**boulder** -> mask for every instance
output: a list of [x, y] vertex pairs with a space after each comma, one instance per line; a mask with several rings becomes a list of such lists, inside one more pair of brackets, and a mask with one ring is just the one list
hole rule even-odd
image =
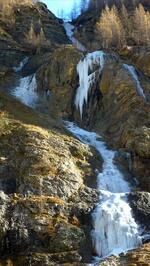
[[[142, 226], [143, 226], [143, 233], [145, 234], [150, 232], [150, 222], [149, 224], [150, 218], [150, 193], [144, 192], [136, 192], [129, 194], [129, 195], [128, 199], [133, 211], [134, 216], [137, 222]], [[150, 236], [149, 234], [149, 238], [150, 240]]]

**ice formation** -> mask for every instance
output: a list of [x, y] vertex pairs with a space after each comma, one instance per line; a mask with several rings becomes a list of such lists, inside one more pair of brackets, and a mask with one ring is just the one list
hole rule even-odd
[[36, 103], [38, 99], [38, 96], [36, 91], [37, 87], [36, 79], [35, 75], [29, 75], [31, 76], [24, 77], [20, 79], [20, 83], [11, 93], [12, 95], [21, 100], [21, 102], [28, 106], [33, 107], [35, 107]]
[[23, 68], [28, 62], [29, 58], [27, 57], [26, 57], [22, 60], [24, 61], [21, 61], [19, 66], [17, 67], [13, 67], [13, 70], [16, 72], [20, 72]]
[[[104, 66], [105, 60], [105, 55], [103, 51], [95, 51], [95, 52], [87, 54], [84, 59], [80, 60], [80, 61], [77, 66], [77, 70], [79, 77], [79, 86], [77, 90], [75, 101], [76, 108], [79, 109], [81, 118], [82, 118], [84, 101], [86, 103], [87, 103], [88, 97], [88, 93], [90, 88], [95, 81], [96, 79], [96, 74], [102, 73], [101, 72]], [[96, 66], [96, 71], [95, 69]]]
[[103, 168], [102, 172], [98, 174], [98, 188], [100, 192], [100, 196], [99, 203], [95, 209], [92, 215], [93, 225], [93, 229], [91, 233], [92, 240], [93, 244], [93, 248], [96, 254], [101, 258], [107, 257], [112, 254], [119, 254], [128, 250], [138, 247], [141, 243], [141, 238], [139, 235], [139, 228], [134, 219], [132, 215], [132, 211], [128, 203], [127, 199], [127, 195], [131, 189], [128, 183], [124, 178], [123, 174], [119, 171], [114, 163], [115, 151], [109, 150], [106, 146], [105, 142], [103, 142], [97, 134], [92, 132], [89, 132], [78, 127], [73, 123], [67, 121], [66, 126], [70, 132], [71, 132], [81, 141], [86, 144], [93, 146], [101, 155], [104, 161], [103, 164]]
[[125, 64], [123, 64], [124, 68], [128, 71], [134, 80], [136, 84], [136, 86], [137, 94], [145, 99], [146, 99], [144, 92], [139, 80], [135, 67], [131, 65]]
[[78, 41], [73, 35], [74, 33], [74, 29], [75, 27], [71, 24], [68, 22], [64, 22], [64, 24], [63, 24], [66, 31], [66, 33], [68, 37], [72, 43], [75, 47], [76, 48], [80, 51], [85, 52], [83, 51], [87, 51], [86, 50], [85, 46]]

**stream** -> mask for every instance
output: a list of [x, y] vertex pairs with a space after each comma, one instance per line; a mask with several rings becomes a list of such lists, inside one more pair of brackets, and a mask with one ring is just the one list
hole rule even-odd
[[[80, 128], [72, 122], [66, 122], [66, 127], [74, 136], [87, 145], [94, 147], [103, 158], [103, 167], [102, 172], [98, 173], [97, 180], [97, 187], [100, 194], [98, 203], [92, 214], [92, 227], [91, 236], [93, 248], [95, 256], [93, 259], [93, 264], [113, 254], [119, 254], [138, 247], [142, 243], [142, 239], [140, 236], [140, 230], [139, 226], [135, 221], [132, 215], [132, 211], [127, 200], [128, 193], [130, 193], [133, 189], [130, 184], [126, 181], [124, 176], [114, 162], [116, 152], [108, 149], [106, 144], [99, 135], [93, 132], [89, 132]], [[105, 53], [101, 51], [94, 51], [96, 52], [86, 54], [86, 56], [77, 64], [77, 70], [79, 77], [79, 86], [77, 90], [74, 103], [77, 109], [79, 109], [81, 120], [83, 113], [83, 105], [87, 103], [88, 99], [88, 93], [97, 76], [102, 72], [105, 64]], [[25, 77], [19, 77], [18, 85], [11, 90], [10, 94], [18, 99], [26, 105], [36, 109], [44, 110], [46, 113], [48, 106], [47, 95], [40, 100], [40, 98], [37, 92], [36, 75]], [[73, 32], [74, 26], [68, 23], [64, 23], [64, 27], [69, 38], [73, 43], [74, 46], [81, 51], [86, 51], [85, 47], [73, 37]], [[145, 96], [135, 71], [131, 66], [124, 65], [125, 69], [132, 75], [137, 85], [137, 93], [144, 98]], [[19, 72], [27, 62], [26, 57], [14, 71]], [[95, 64], [97, 67], [95, 70]]]
[[[103, 158], [103, 170], [97, 175], [97, 187], [100, 193], [99, 202], [94, 210], [92, 214], [92, 226], [93, 228], [91, 232], [92, 246], [94, 253], [93, 264], [111, 255], [117, 255], [123, 252], [136, 248], [142, 244], [142, 239], [140, 235], [140, 230], [139, 226], [135, 221], [132, 215], [132, 211], [127, 200], [128, 193], [130, 193], [133, 189], [125, 179], [124, 175], [118, 169], [114, 162], [116, 152], [108, 149], [105, 143], [100, 136], [93, 132], [89, 132], [80, 128], [72, 122], [66, 122], [66, 126], [69, 131], [82, 142], [95, 148]], [[79, 109], [81, 120], [83, 115], [83, 108], [84, 104], [87, 104], [89, 92], [96, 80], [98, 74], [98, 77], [103, 70], [105, 64], [106, 56], [103, 51], [96, 51], [86, 54], [80, 61], [77, 66], [77, 71], [79, 78], [79, 86], [77, 90], [74, 103], [77, 109]], [[131, 76], [136, 85], [137, 94], [145, 99], [144, 91], [141, 85], [136, 71], [134, 67], [126, 64], [122, 65]], [[78, 41], [78, 47], [76, 44], [76, 40], [73, 36], [74, 25], [69, 27], [68, 23], [65, 25], [66, 33], [76, 48], [83, 46]]]
[[135, 248], [142, 244], [142, 239], [139, 232], [139, 227], [136, 223], [132, 215], [132, 211], [128, 203], [127, 198], [128, 193], [131, 192], [132, 188], [125, 179], [122, 173], [118, 169], [114, 162], [116, 152], [108, 149], [105, 143], [100, 136], [93, 132], [89, 132], [80, 128], [71, 122], [67, 122], [66, 125], [67, 129], [82, 142], [91, 146], [95, 148], [103, 158], [103, 170], [98, 174], [97, 179], [97, 187], [100, 193], [99, 203], [94, 210], [92, 214], [92, 224], [93, 228], [91, 232], [91, 235], [94, 253], [98, 256], [93, 259], [98, 260], [103, 259], [111, 255], [117, 255], [121, 253]]

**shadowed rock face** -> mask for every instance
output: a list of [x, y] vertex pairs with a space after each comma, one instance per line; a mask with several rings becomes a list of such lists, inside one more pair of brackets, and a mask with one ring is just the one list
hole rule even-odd
[[143, 228], [145, 228], [145, 232], [149, 233], [150, 231], [150, 222], [149, 224], [150, 218], [150, 193], [144, 192], [134, 192], [136, 193], [131, 193], [129, 196], [129, 201], [131, 206], [133, 210], [134, 215], [136, 219], [139, 223], [139, 224], [143, 225]]
[[78, 85], [78, 78], [76, 70], [76, 66], [82, 56], [83, 55], [73, 47], [68, 45], [58, 49], [54, 51], [49, 59], [49, 62], [40, 68], [38, 72], [37, 71], [38, 90], [43, 91], [50, 91], [50, 113], [55, 117], [62, 117], [67, 119], [69, 117], [73, 117], [74, 103], [75, 92]]

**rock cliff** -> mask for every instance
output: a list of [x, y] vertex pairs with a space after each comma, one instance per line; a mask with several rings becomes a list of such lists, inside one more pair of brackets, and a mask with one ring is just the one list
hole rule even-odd
[[[150, 178], [149, 158], [150, 154], [150, 101], [150, 70], [149, 57], [150, 53], [148, 48], [123, 49], [116, 54], [106, 52], [107, 59], [102, 72], [98, 75], [88, 95], [88, 101], [84, 106], [82, 120], [74, 103], [79, 80], [76, 69], [77, 63], [84, 58], [85, 54], [77, 50], [71, 45], [60, 20], [49, 11], [44, 4], [39, 3], [35, 5], [25, 5], [17, 6], [13, 9], [12, 22], [4, 19], [1, 13], [0, 28], [0, 88], [4, 87], [0, 94], [0, 226], [0, 265], [26, 266], [31, 265], [85, 265], [91, 261], [91, 246], [89, 235], [91, 224], [90, 215], [99, 198], [96, 188], [96, 181], [97, 169], [101, 170], [102, 162], [95, 150], [80, 142], [76, 139], [65, 129], [63, 120], [74, 120], [83, 127], [94, 130], [102, 135], [110, 147], [118, 151], [118, 157], [116, 161], [127, 175], [131, 182], [138, 181], [135, 191], [129, 195], [129, 201], [136, 221], [143, 225], [143, 233], [149, 232]], [[4, 90], [16, 79], [35, 73], [37, 84], [37, 92], [40, 96], [44, 91], [49, 97], [49, 113], [45, 115], [26, 107], [10, 96], [5, 94]], [[137, 250], [118, 257], [112, 257], [99, 265], [142, 266], [148, 266], [150, 262], [150, 245], [147, 243]], [[96, 20], [93, 14], [87, 13], [76, 20], [77, 29], [74, 35], [85, 44], [89, 50], [93, 50], [93, 33]], [[123, 64], [130, 64], [134, 65], [145, 95], [145, 99], [137, 95], [136, 83]], [[29, 57], [20, 74], [15, 72], [14, 67], [18, 67], [25, 57]], [[35, 34], [34, 39], [30, 35], [33, 29]], [[40, 36], [40, 41], [35, 38]]]

